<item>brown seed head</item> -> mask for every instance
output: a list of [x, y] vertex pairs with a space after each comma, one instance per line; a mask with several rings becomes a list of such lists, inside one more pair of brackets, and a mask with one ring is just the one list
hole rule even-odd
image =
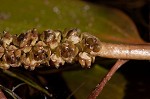
[[65, 62], [70, 63], [71, 63], [78, 60], [80, 64], [84, 67], [90, 67], [92, 62], [94, 62], [95, 58], [95, 57], [90, 54], [91, 51], [95, 52], [99, 51], [101, 47], [100, 45], [100, 41], [95, 37], [87, 33], [80, 34], [80, 31], [77, 29], [72, 29], [66, 30], [63, 32], [56, 30], [47, 30], [40, 34], [38, 33], [36, 29], [32, 29], [34, 30], [30, 30], [25, 33], [21, 33], [19, 36], [15, 35], [13, 36], [7, 32], [4, 32], [4, 35], [0, 37], [0, 68], [4, 69], [8, 69], [10, 66], [13, 67], [17, 67], [22, 65], [27, 69], [33, 70], [37, 67], [43, 64], [50, 66], [51, 61], [55, 66], [57, 69], [60, 65], [64, 65]]

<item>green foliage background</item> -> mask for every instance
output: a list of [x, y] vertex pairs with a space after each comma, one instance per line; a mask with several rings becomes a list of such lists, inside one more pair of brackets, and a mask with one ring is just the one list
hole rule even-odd
[[[37, 28], [41, 32], [46, 29], [58, 29], [63, 31], [65, 27], [66, 28], [79, 28], [83, 32], [88, 32], [98, 37], [102, 41], [110, 42], [125, 43], [139, 43], [144, 42], [140, 38], [138, 34], [137, 30], [135, 26], [129, 17], [120, 11], [116, 9], [107, 7], [94, 5], [87, 2], [82, 1], [64, 0], [17, 0], [14, 1], [10, 0], [0, 0], [0, 31], [8, 31], [12, 34], [18, 34], [26, 31], [33, 28]], [[100, 80], [108, 71], [102, 64], [94, 64], [93, 68], [89, 69], [82, 70], [66, 71], [62, 72], [63, 69], [60, 69], [62, 76], [66, 82], [68, 86], [73, 93], [72, 94], [78, 99], [86, 99], [92, 90]], [[121, 73], [116, 73], [111, 80], [106, 86], [101, 94], [98, 99], [123, 99], [125, 87], [127, 82]], [[19, 74], [17, 73], [15, 77], [25, 82], [31, 86], [39, 90], [40, 88], [43, 92], [47, 93], [41, 86], [36, 84], [36, 82], [32, 83], [32, 78], [28, 79], [25, 77], [18, 78]], [[9, 69], [7, 73], [6, 71], [1, 72], [13, 77], [13, 73], [16, 74], [13, 70], [10, 74]], [[100, 59], [98, 63], [102, 62]], [[27, 71], [21, 71], [25, 73]], [[32, 72], [31, 74], [30, 76], [32, 76]]]

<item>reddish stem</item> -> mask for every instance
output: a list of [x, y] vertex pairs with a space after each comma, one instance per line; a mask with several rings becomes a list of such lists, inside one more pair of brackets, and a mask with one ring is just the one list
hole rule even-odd
[[96, 87], [89, 96], [88, 99], [96, 99], [98, 95], [99, 95], [106, 84], [117, 70], [125, 63], [129, 60], [122, 60], [121, 59], [117, 60], [117, 62], [115, 64], [106, 75], [102, 80]]
[[2, 91], [1, 89], [0, 91], [0, 99], [7, 99], [3, 92]]

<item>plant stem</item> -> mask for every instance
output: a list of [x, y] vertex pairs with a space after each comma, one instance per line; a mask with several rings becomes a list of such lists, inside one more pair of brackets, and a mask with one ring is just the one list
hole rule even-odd
[[7, 32], [1, 37], [0, 38], [0, 68], [4, 69], [8, 69], [11, 67], [18, 67], [22, 65], [27, 69], [33, 70], [37, 67], [43, 64], [49, 66], [51, 65], [50, 62], [55, 65], [57, 69], [60, 65], [64, 65], [66, 63], [72, 63], [75, 61], [79, 61], [79, 62], [82, 66], [83, 67], [89, 67], [94, 60], [96, 56], [104, 57], [106, 58], [125, 59], [130, 60], [128, 59], [143, 60], [150, 60], [150, 44], [140, 45], [141, 44], [136, 45], [122, 44], [115, 44], [102, 42], [96, 37], [88, 33], [83, 33], [79, 34], [77, 29], [70, 29], [69, 31], [65, 32], [58, 31], [54, 30], [47, 30], [39, 34], [37, 30], [33, 29], [21, 34], [17, 36], [12, 35]]
[[100, 51], [96, 53], [97, 52], [91, 52], [92, 55], [103, 57], [108, 58], [123, 59], [128, 59], [143, 60], [150, 60], [150, 44], [144, 44], [146, 45], [138, 44], [116, 44], [101, 42], [101, 47]]
[[3, 92], [2, 91], [1, 89], [0, 91], [0, 99], [7, 99]]
[[88, 99], [96, 99], [96, 98], [101, 92], [106, 84], [111, 78], [116, 71], [125, 63], [129, 60], [119, 60], [121, 59], [117, 60], [117, 61], [113, 67], [111, 69], [102, 80], [96, 87], [95, 90], [94, 89], [90, 95], [89, 95]]

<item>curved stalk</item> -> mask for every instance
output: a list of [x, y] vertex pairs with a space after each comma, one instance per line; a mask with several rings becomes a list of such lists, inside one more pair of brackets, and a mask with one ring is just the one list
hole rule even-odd
[[101, 42], [101, 50], [100, 48], [99, 52], [91, 52], [92, 55], [103, 57], [108, 58], [123, 59], [127, 59], [142, 60], [150, 60], [150, 44], [144, 44], [146, 45], [142, 44], [144, 45], [140, 44], [116, 44]]
[[129, 61], [127, 60], [121, 60], [119, 59], [109, 71], [105, 76], [100, 82], [101, 83], [97, 84], [96, 88], [92, 91], [88, 98], [89, 99], [96, 99], [97, 97], [102, 91], [106, 84], [111, 78], [116, 71], [124, 64]]

